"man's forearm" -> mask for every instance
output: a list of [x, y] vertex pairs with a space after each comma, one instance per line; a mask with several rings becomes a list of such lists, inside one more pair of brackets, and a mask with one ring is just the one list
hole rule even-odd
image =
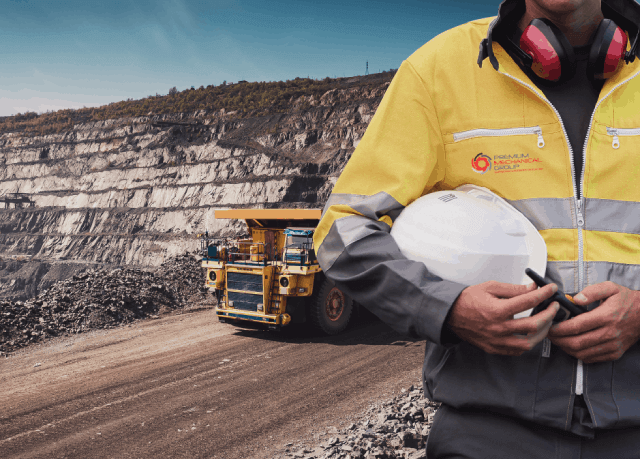
[[[390, 326], [399, 332], [440, 343], [443, 324], [452, 305], [466, 285], [444, 280], [429, 273], [423, 263], [407, 259], [402, 254], [388, 231], [389, 226], [381, 222], [373, 222], [361, 229], [362, 235], [354, 241], [346, 244], [341, 233], [333, 228], [327, 236], [335, 256], [325, 274], [356, 301], [366, 307]], [[445, 331], [446, 343], [459, 342], [455, 336]], [[319, 252], [319, 260], [324, 255]]]

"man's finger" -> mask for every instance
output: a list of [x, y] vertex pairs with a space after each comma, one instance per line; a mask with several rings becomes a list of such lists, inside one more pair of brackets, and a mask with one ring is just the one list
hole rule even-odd
[[505, 319], [516, 314], [527, 310], [533, 308], [545, 300], [551, 297], [558, 289], [557, 284], [549, 284], [543, 287], [504, 301], [504, 306], [501, 312]]
[[549, 330], [549, 335], [555, 337], [561, 337], [578, 335], [601, 327], [606, 323], [607, 317], [607, 311], [603, 308], [597, 308], [593, 310], [579, 315], [555, 325]]
[[544, 331], [544, 335], [537, 342], [541, 341], [546, 335], [559, 308], [559, 303], [554, 301], [543, 311], [533, 316], [524, 318], [510, 320], [506, 324], [507, 329], [509, 334], [515, 334], [521, 337], [526, 336], [537, 339], [537, 335]]
[[486, 291], [491, 294], [499, 298], [512, 298], [533, 291], [538, 287], [533, 282], [527, 285], [512, 284], [508, 283], [496, 282], [487, 282], [486, 287]]
[[575, 302], [581, 305], [586, 305], [599, 300], [605, 299], [618, 293], [620, 289], [619, 286], [612, 282], [607, 281], [604, 282], [588, 286], [576, 295], [574, 297]]
[[608, 343], [613, 343], [616, 341], [606, 337], [606, 330], [602, 329], [595, 329], [579, 336], [564, 336], [566, 337], [549, 336], [552, 342], [562, 348], [575, 353], [599, 346], [602, 346]]
[[545, 338], [546, 328], [542, 330], [536, 335], [529, 336], [519, 335], [513, 335], [503, 338], [500, 343], [495, 345], [496, 348], [509, 355], [520, 355], [524, 352], [529, 351]]

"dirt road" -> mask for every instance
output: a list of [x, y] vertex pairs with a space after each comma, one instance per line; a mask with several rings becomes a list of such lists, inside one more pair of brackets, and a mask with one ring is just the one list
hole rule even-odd
[[33, 347], [0, 362], [0, 456], [4, 458], [235, 458], [271, 458], [281, 452], [285, 444], [305, 440], [311, 444], [366, 408], [370, 402], [391, 398], [392, 392], [418, 382], [425, 344], [403, 337], [375, 319], [361, 320], [357, 325], [338, 337], [309, 336], [305, 333], [283, 335], [256, 330], [244, 330], [218, 323], [213, 311], [209, 309], [139, 323], [128, 327], [67, 338], [44, 346]]

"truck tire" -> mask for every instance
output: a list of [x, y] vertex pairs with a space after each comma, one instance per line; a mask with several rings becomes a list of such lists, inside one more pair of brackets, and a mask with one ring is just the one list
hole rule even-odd
[[328, 335], [334, 335], [343, 331], [348, 325], [353, 309], [353, 300], [343, 292], [330, 280], [324, 276], [318, 276], [320, 278], [314, 287], [314, 293], [312, 294], [309, 314], [311, 322], [316, 329]]

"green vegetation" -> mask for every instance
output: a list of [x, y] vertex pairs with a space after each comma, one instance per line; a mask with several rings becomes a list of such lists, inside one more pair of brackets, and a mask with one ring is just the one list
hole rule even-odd
[[[284, 82], [242, 82], [217, 86], [200, 86], [197, 90], [193, 87], [179, 92], [176, 87], [171, 88], [168, 95], [162, 96], [158, 94], [138, 100], [130, 99], [95, 108], [68, 109], [40, 114], [29, 112], [8, 117], [0, 117], [0, 133], [11, 132], [18, 132], [31, 135], [42, 135], [70, 130], [74, 124], [111, 119], [177, 113], [193, 112], [199, 110], [218, 110], [223, 108], [228, 112], [237, 112], [233, 115], [239, 118], [268, 115], [288, 111], [292, 102], [301, 96], [313, 96], [317, 99], [331, 89], [348, 87], [353, 85], [346, 83], [349, 78], [327, 79], [320, 80], [298, 78]], [[354, 82], [353, 86], [362, 86], [377, 84], [391, 80], [396, 70], [391, 70], [381, 74], [364, 77], [355, 77], [363, 81]]]

